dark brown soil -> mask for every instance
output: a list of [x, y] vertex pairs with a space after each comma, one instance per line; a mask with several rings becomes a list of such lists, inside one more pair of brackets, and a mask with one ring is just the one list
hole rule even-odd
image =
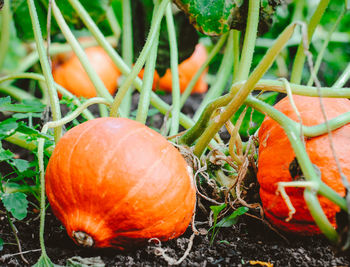
[[[210, 243], [211, 234], [199, 235], [194, 238], [193, 246], [187, 258], [182, 262], [181, 266], [251, 266], [250, 261], [272, 262], [275, 266], [350, 266], [350, 256], [337, 256], [327, 241], [321, 237], [305, 237], [287, 236], [288, 242], [284, 240], [261, 222], [244, 215], [236, 226], [220, 230], [212, 245]], [[83, 258], [100, 257], [105, 266], [167, 266], [168, 264], [162, 256], [155, 255], [155, 245], [151, 244], [146, 247], [140, 248], [134, 251], [124, 252], [109, 250], [89, 250], [77, 247], [68, 237], [64, 229], [49, 210], [45, 230], [47, 253], [55, 264], [66, 265], [67, 259], [77, 255]], [[40, 255], [38, 237], [39, 221], [36, 214], [32, 213], [25, 221], [15, 221], [23, 251], [28, 253], [24, 255], [31, 265], [35, 263]], [[27, 266], [17, 254], [18, 252], [14, 237], [9, 228], [6, 218], [3, 214], [0, 218], [0, 235], [4, 240], [5, 244], [0, 259], [0, 266]], [[178, 259], [183, 255], [187, 247], [192, 231], [190, 227], [187, 232], [180, 238], [166, 242], [161, 245], [165, 250], [168, 256]], [[196, 227], [208, 229], [209, 225], [205, 224]]]

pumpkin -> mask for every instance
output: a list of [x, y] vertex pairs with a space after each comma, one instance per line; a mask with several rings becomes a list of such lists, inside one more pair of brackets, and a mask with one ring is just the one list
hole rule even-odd
[[[285, 203], [280, 194], [276, 194], [278, 182], [287, 182], [299, 179], [302, 177], [292, 177], [290, 170], [295, 162], [295, 155], [287, 136], [281, 126], [267, 116], [262, 124], [258, 133], [259, 144], [258, 172], [257, 176], [260, 187], [260, 195], [265, 215], [270, 222], [277, 228], [290, 232], [299, 233], [305, 235], [319, 234], [320, 230], [314, 222], [304, 200], [302, 188], [293, 188], [289, 187], [285, 188], [288, 195], [296, 211], [292, 218], [289, 222], [286, 221], [289, 211]], [[342, 196], [345, 196], [345, 190], [340, 177], [331, 149], [328, 134], [320, 136], [305, 139], [306, 149], [311, 161], [320, 172], [322, 181], [324, 182]], [[350, 123], [332, 132], [333, 144], [341, 165], [342, 171], [350, 179]], [[304, 125], [309, 126], [316, 125], [324, 122], [319, 100], [318, 98], [299, 96], [293, 96], [295, 103], [301, 115], [302, 121]], [[350, 101], [346, 99], [341, 99], [323, 98], [324, 107], [327, 115], [327, 119], [333, 118], [346, 112], [350, 111]], [[318, 196], [319, 200], [324, 212], [334, 227], [336, 227], [335, 215], [339, 211], [339, 207], [323, 196]], [[294, 120], [298, 122], [299, 120], [292, 107], [288, 98], [284, 98], [274, 106], [275, 108]]]
[[[60, 55], [53, 59], [53, 70], [52, 72], [55, 82], [59, 84], [78, 97], [91, 98], [97, 96], [95, 88], [76, 55], [72, 53]], [[112, 95], [116, 92], [119, 78], [121, 74], [119, 70], [102, 47], [90, 47], [85, 49], [85, 52], [90, 62], [107, 89]]]
[[183, 234], [189, 224], [193, 214], [196, 200], [192, 171], [178, 150], [157, 132], [138, 122], [124, 118], [114, 118], [109, 117], [94, 119], [83, 123], [71, 129], [59, 140], [49, 161], [45, 177], [46, 181], [46, 192], [53, 212], [66, 228], [68, 234], [78, 245], [97, 248], [110, 247], [123, 250], [145, 243], [148, 239], [155, 238], [164, 241], [175, 238]]
[[[194, 51], [192, 55], [179, 64], [178, 70], [179, 74], [180, 92], [183, 93], [191, 80], [198, 70], [204, 63], [207, 59], [208, 55], [205, 47], [201, 44], [197, 44]], [[168, 92], [172, 92], [172, 77], [171, 70], [167, 69], [164, 75], [161, 78], [157, 72], [155, 72], [154, 77], [153, 86], [152, 90], [159, 90]], [[208, 85], [205, 79], [207, 74], [207, 68], [201, 75], [193, 88], [191, 93], [205, 93], [208, 89]], [[141, 70], [138, 77], [143, 78], [144, 70]]]

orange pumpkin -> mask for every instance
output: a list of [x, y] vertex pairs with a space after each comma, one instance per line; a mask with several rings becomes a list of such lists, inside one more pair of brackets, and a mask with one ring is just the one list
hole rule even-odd
[[[319, 234], [320, 231], [310, 214], [303, 197], [303, 188], [286, 188], [286, 191], [296, 211], [289, 223], [284, 220], [288, 217], [289, 211], [285, 203], [280, 194], [276, 194], [277, 186], [278, 182], [284, 182], [293, 181], [289, 169], [290, 165], [294, 159], [295, 155], [290, 143], [283, 129], [274, 121], [267, 116], [262, 124], [258, 134], [260, 143], [259, 150], [258, 180], [260, 185], [260, 194], [265, 214], [268, 220], [278, 228], [286, 231], [298, 233], [306, 235]], [[321, 179], [329, 186], [342, 196], [345, 196], [345, 190], [340, 177], [330, 146], [329, 138], [327, 134], [313, 138], [306, 139], [306, 150], [313, 164], [317, 166], [321, 173]], [[332, 132], [333, 140], [333, 144], [340, 162], [343, 173], [350, 179], [350, 124], [348, 124]], [[294, 100], [302, 118], [303, 124], [309, 126], [316, 125], [324, 122], [318, 98], [299, 96], [294, 96]], [[323, 101], [328, 120], [349, 111], [350, 111], [350, 101], [346, 99], [338, 99], [324, 98]], [[323, 196], [319, 196], [320, 203], [326, 215], [335, 228], [336, 226], [335, 215], [339, 211], [339, 207]], [[285, 98], [275, 105], [275, 108], [294, 120], [299, 121], [292, 107], [288, 98]]]
[[[54, 80], [73, 94], [79, 97], [91, 98], [96, 96], [96, 90], [76, 55], [72, 53], [61, 55], [53, 59], [53, 70], [52, 72]], [[118, 79], [120, 77], [121, 73], [107, 54], [102, 47], [91, 47], [84, 50], [90, 62], [107, 89], [112, 95], [117, 91]]]
[[111, 247], [123, 250], [145, 242], [151, 238], [157, 238], [163, 241], [175, 238], [182, 234], [189, 225], [195, 206], [195, 190], [192, 178], [192, 171], [180, 153], [163, 137], [158, 133], [142, 124], [129, 119], [108, 117], [91, 120], [70, 129], [58, 142], [48, 164], [46, 174], [46, 193], [54, 213], [65, 227], [69, 236], [79, 245], [98, 248]]
[[[197, 44], [193, 53], [190, 57], [179, 64], [178, 70], [179, 74], [180, 92], [183, 93], [194, 75], [207, 59], [208, 55], [205, 47], [201, 44]], [[167, 69], [165, 75], [159, 78], [159, 74], [155, 71], [153, 85], [153, 90], [157, 89], [162, 91], [171, 92], [172, 90], [172, 77], [171, 70]], [[205, 93], [208, 89], [208, 85], [205, 80], [207, 73], [207, 68], [201, 75], [193, 88], [191, 93]], [[144, 70], [139, 73], [140, 78], [143, 78]]]

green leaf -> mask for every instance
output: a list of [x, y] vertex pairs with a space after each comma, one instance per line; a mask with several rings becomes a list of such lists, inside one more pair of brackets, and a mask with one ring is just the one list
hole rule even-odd
[[[239, 132], [241, 136], [246, 138], [250, 135], [253, 135], [260, 126], [263, 121], [265, 117], [265, 115], [249, 107], [248, 107], [244, 118], [241, 125]], [[274, 92], [271, 92], [263, 94], [258, 98], [261, 100], [271, 105], [275, 103], [278, 93]], [[232, 118], [232, 121], [235, 125], [240, 115], [246, 107], [246, 105], [242, 105], [234, 115]]]
[[11, 99], [10, 96], [6, 96], [8, 97], [1, 97], [0, 100], [0, 107], [5, 104], [7, 104], [11, 103]]
[[3, 249], [4, 242], [2, 238], [0, 238], [0, 251], [4, 250]]
[[240, 207], [234, 211], [231, 215], [225, 217], [220, 221], [216, 224], [216, 227], [230, 227], [234, 225], [238, 222], [239, 216], [240, 216], [246, 213], [249, 209], [246, 207]]
[[26, 160], [20, 159], [13, 159], [9, 162], [15, 166], [20, 173], [21, 173], [25, 171], [30, 167], [30, 163]]
[[[28, 8], [26, 1], [18, 0], [13, 2], [11, 6], [16, 27], [18, 35], [20, 39], [30, 40], [34, 39], [31, 21]], [[89, 14], [96, 23], [99, 24], [105, 21], [106, 15], [106, 10], [108, 6], [109, 0], [101, 0], [97, 1], [85, 0], [80, 0], [80, 2], [88, 12]], [[84, 25], [68, 1], [56, 1], [56, 2], [69, 26], [76, 29], [81, 29]], [[38, 15], [39, 21], [44, 39], [47, 35], [46, 23], [47, 25], [47, 20], [48, 0], [38, 0], [34, 1]], [[54, 35], [61, 32], [54, 18], [52, 18], [51, 25], [51, 34]]]
[[3, 150], [1, 147], [0, 152], [0, 162], [2, 161], [6, 161], [12, 159], [15, 155], [9, 150]]
[[16, 192], [16, 193], [7, 194], [7, 193], [2, 194], [1, 199], [3, 203], [5, 208], [12, 214], [14, 218], [20, 220], [24, 219], [27, 215], [28, 202], [25, 194], [20, 192]]
[[31, 138], [31, 139], [44, 138], [48, 140], [51, 140], [52, 138], [53, 137], [47, 134], [43, 134], [37, 130], [28, 126], [24, 123], [23, 122], [19, 122], [19, 127], [18, 125], [17, 132], [19, 132], [25, 134]]
[[[227, 32], [231, 29], [236, 29], [241, 31], [245, 29], [248, 12], [248, 1], [240, 0], [174, 0], [174, 3], [189, 17], [189, 21], [194, 25], [197, 30], [207, 35], [214, 36], [221, 35]], [[264, 0], [260, 10], [259, 21], [259, 33], [263, 33], [267, 31], [271, 24], [272, 20], [271, 18], [275, 11], [276, 7], [282, 1], [278, 0], [269, 0], [271, 1]]]
[[12, 117], [17, 119], [18, 120], [22, 119], [35, 118], [41, 118], [42, 114], [40, 113], [15, 113], [17, 114], [13, 114]]
[[227, 1], [219, 0], [212, 1], [205, 0], [174, 0], [175, 4], [184, 11], [197, 30], [208, 35], [220, 35], [230, 30], [233, 18], [238, 16], [234, 14], [238, 12], [239, 7], [234, 0]]
[[4, 103], [1, 105], [0, 106], [0, 112], [6, 112], [4, 111], [11, 112], [21, 112], [39, 113], [43, 112], [46, 106], [43, 104], [38, 100], [23, 100], [23, 102], [19, 104]]
[[210, 208], [213, 212], [214, 226], [215, 228], [216, 221], [219, 214], [225, 207], [226, 209], [227, 204], [221, 204], [223, 205], [214, 206], [210, 206]]
[[18, 127], [18, 124], [15, 119], [11, 118], [5, 120], [0, 123], [0, 140], [1, 140], [11, 135], [15, 132]]
[[47, 255], [46, 253], [42, 253], [39, 259], [32, 267], [65, 267], [63, 266], [54, 264]]

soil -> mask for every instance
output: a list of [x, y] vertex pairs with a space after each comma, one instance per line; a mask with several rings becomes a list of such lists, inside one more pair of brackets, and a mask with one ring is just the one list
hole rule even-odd
[[[200, 233], [194, 237], [191, 250], [179, 266], [254, 266], [293, 266], [350, 266], [350, 255], [337, 253], [335, 248], [322, 236], [305, 237], [285, 234], [278, 234], [261, 220], [245, 215], [241, 216], [237, 224], [227, 228], [220, 228], [218, 234], [212, 240], [212, 233], [207, 231], [210, 227], [208, 220], [209, 216], [209, 208], [197, 210], [195, 224]], [[144, 247], [136, 248], [132, 251], [123, 252], [112, 250], [93, 250], [81, 248], [75, 245], [67, 235], [64, 228], [48, 208], [46, 215], [45, 242], [48, 255], [55, 264], [66, 266], [165, 266], [169, 265], [169, 257], [175, 260], [179, 259], [184, 255], [193, 232], [191, 227], [179, 238], [160, 244], [151, 243]], [[28, 217], [21, 221], [14, 221], [18, 237], [23, 251], [23, 255], [30, 265], [35, 264], [40, 256], [39, 233], [39, 215], [36, 207], [30, 204]], [[4, 241], [4, 246], [0, 254], [0, 266], [25, 266], [29, 265], [21, 259], [15, 237], [8, 223], [4, 207], [0, 206], [0, 236]], [[193, 96], [184, 109], [187, 114], [192, 114], [200, 101], [201, 96]], [[11, 146], [11, 150], [24, 159], [32, 156], [24, 150]], [[162, 123], [163, 118], [156, 115], [153, 118], [152, 124], [158, 128]], [[5, 165], [0, 164], [1, 174], [8, 171]], [[202, 204], [207, 208], [210, 204], [201, 199]], [[250, 214], [259, 216], [258, 212], [251, 210]], [[73, 263], [86, 260], [85, 265]], [[166, 256], [158, 254], [160, 250], [165, 251]]]

